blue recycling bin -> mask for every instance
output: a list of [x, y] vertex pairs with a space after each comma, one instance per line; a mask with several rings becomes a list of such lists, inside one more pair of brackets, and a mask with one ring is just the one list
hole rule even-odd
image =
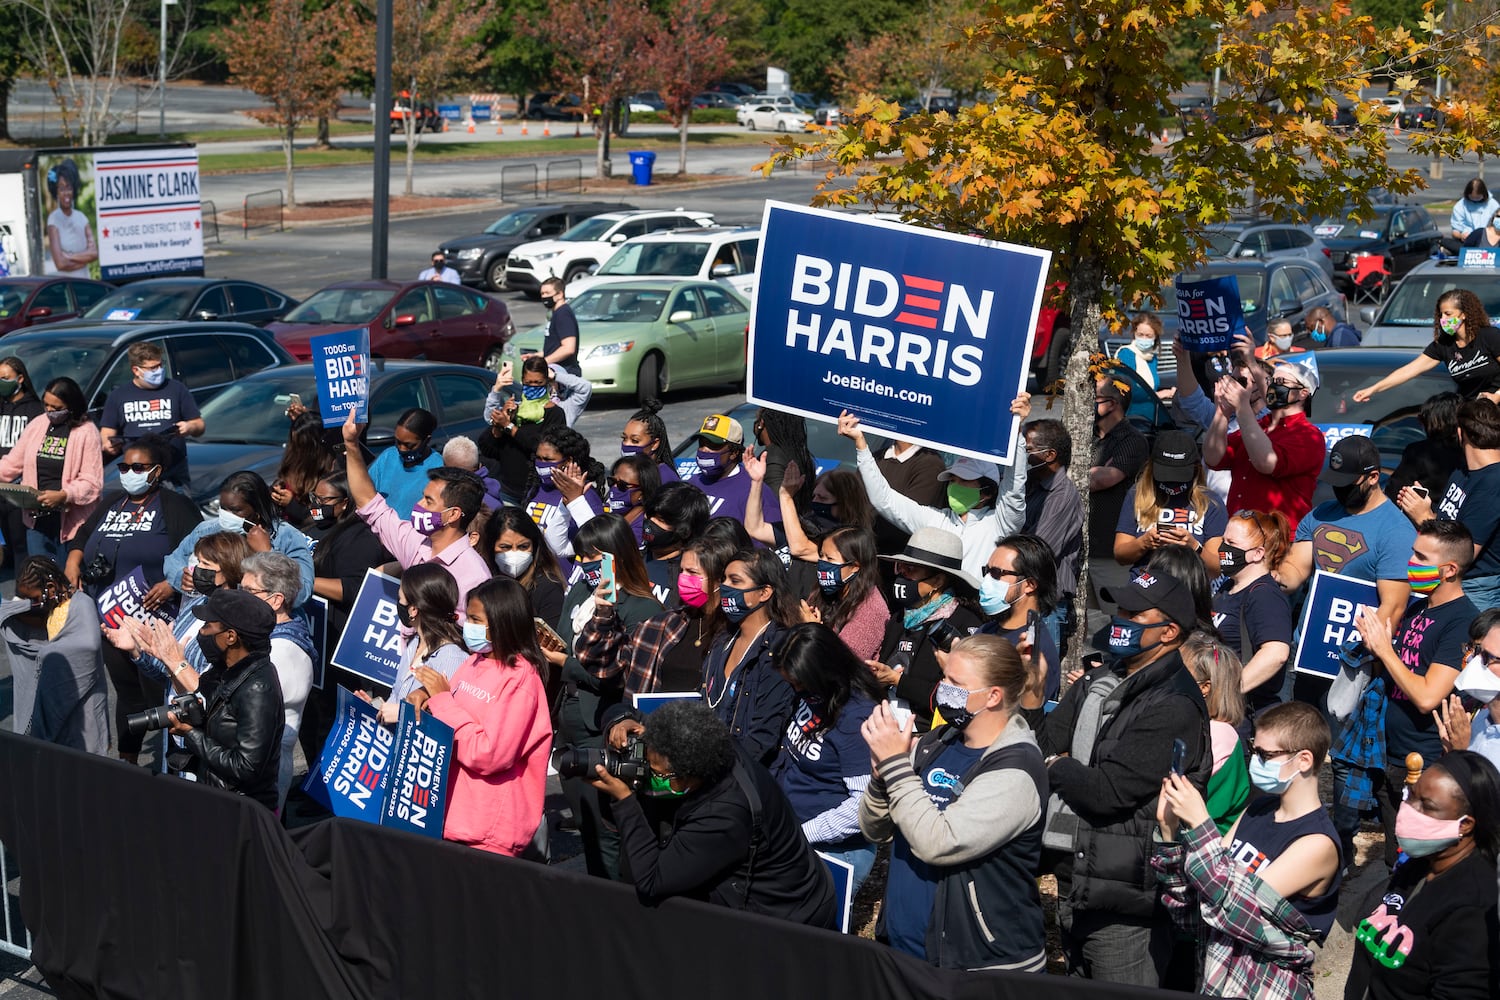
[[634, 185], [649, 186], [652, 182], [653, 167], [656, 154], [650, 151], [630, 151], [628, 155], [632, 170]]

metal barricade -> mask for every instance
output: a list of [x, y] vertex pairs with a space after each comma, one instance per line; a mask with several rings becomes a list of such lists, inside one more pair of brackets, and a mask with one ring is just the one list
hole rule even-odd
[[26, 960], [30, 959], [32, 940], [29, 932], [22, 922], [19, 907], [19, 888], [20, 874], [4, 846], [0, 843], [0, 892], [4, 892], [0, 900], [3, 905], [3, 918], [0, 922], [0, 951]]
[[247, 240], [251, 231], [258, 229], [272, 229], [278, 232], [284, 231], [284, 193], [280, 188], [246, 195], [242, 204], [242, 233]]
[[567, 168], [572, 173], [562, 177], [558, 182], [559, 191], [582, 194], [583, 190], [582, 171], [582, 160], [577, 158], [564, 160], [552, 161], [547, 164], [545, 178], [545, 194], [549, 197], [553, 194], [554, 186], [554, 170], [560, 174], [564, 172], [563, 168]]
[[[528, 192], [534, 198], [538, 196], [537, 183], [538, 172], [535, 164], [526, 163], [522, 164], [510, 164], [502, 167], [500, 183], [500, 199], [504, 201], [508, 200], [508, 195]], [[512, 180], [512, 178], [523, 178], [529, 175], [529, 184], [522, 180]]]
[[220, 243], [221, 239], [218, 222], [216, 204], [210, 200], [204, 200], [200, 207], [202, 218], [202, 238], [205, 243], [211, 239], [215, 243]]

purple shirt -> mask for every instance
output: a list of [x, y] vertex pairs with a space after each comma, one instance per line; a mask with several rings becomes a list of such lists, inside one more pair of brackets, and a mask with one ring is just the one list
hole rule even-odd
[[[740, 521], [744, 521], [747, 500], [752, 481], [740, 466], [736, 465], [732, 472], [710, 481], [700, 471], [687, 481], [708, 495], [711, 517], [728, 516]], [[781, 519], [779, 500], [774, 492], [762, 484], [762, 519], [768, 523], [779, 523]]]
[[378, 495], [356, 512], [403, 568], [424, 563], [436, 563], [448, 570], [458, 585], [459, 603], [456, 609], [461, 618], [466, 614], [468, 592], [492, 578], [492, 573], [479, 553], [473, 549], [466, 534], [440, 552], [434, 553], [430, 539], [416, 530], [409, 521], [398, 516], [382, 496]]

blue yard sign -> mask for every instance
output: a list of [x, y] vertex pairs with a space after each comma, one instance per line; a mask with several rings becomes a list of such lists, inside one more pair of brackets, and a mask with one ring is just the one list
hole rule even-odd
[[344, 424], [350, 408], [355, 408], [357, 422], [367, 423], [370, 386], [370, 340], [368, 328], [359, 328], [312, 337], [309, 342], [316, 377], [320, 411], [325, 428]]
[[940, 450], [1009, 465], [1016, 457], [1017, 420], [1008, 413], [1011, 402], [1025, 387], [1051, 254], [1047, 251], [852, 215], [769, 202], [765, 209], [759, 268], [749, 333], [747, 394], [750, 401], [834, 423], [842, 410], [857, 415], [868, 429]]
[[347, 623], [331, 657], [333, 665], [386, 686], [393, 686], [400, 660], [400, 637], [397, 611], [399, 583], [396, 579], [369, 568], [350, 611]]
[[1187, 350], [1206, 353], [1228, 350], [1235, 334], [1246, 330], [1237, 278], [1231, 275], [1216, 278], [1200, 279], [1178, 277], [1175, 283], [1178, 317], [1178, 339]]
[[418, 712], [411, 703], [401, 702], [396, 730], [396, 747], [387, 785], [380, 825], [441, 840], [451, 773], [454, 730], [428, 713]]
[[1377, 585], [1372, 582], [1318, 569], [1313, 577], [1306, 600], [1299, 630], [1300, 637], [1293, 663], [1297, 671], [1328, 677], [1334, 677], [1339, 672], [1341, 647], [1351, 646], [1361, 641], [1354, 623], [1360, 611], [1365, 608], [1379, 608], [1380, 602]]
[[392, 730], [380, 723], [378, 709], [341, 686], [337, 692], [337, 707], [335, 719], [316, 767], [311, 768], [303, 786], [305, 791], [339, 817], [379, 823], [385, 798], [385, 782], [393, 755], [395, 740]]

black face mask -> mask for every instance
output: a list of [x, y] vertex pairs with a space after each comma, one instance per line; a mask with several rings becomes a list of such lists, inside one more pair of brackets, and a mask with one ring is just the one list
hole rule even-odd
[[397, 602], [397, 615], [401, 625], [407, 628], [412, 628], [414, 625], [414, 618], [412, 614], [410, 605], [404, 604]]
[[1179, 498], [1185, 495], [1191, 490], [1192, 482], [1178, 483], [1168, 483], [1156, 482], [1155, 487], [1157, 491], [1161, 496], [1171, 498]]
[[198, 567], [193, 570], [192, 576], [194, 591], [202, 596], [207, 597], [220, 587], [216, 581], [217, 571], [211, 570], [202, 567]]
[[1247, 550], [1235, 547], [1226, 542], [1221, 541], [1219, 553], [1221, 572], [1227, 576], [1233, 576], [1248, 565], [1246, 554]]
[[1286, 408], [1293, 404], [1291, 398], [1292, 388], [1272, 382], [1270, 387], [1267, 402], [1268, 408], [1272, 410], [1278, 410]]
[[1347, 511], [1351, 512], [1361, 509], [1368, 501], [1373, 491], [1373, 486], [1369, 484], [1354, 483], [1344, 486], [1330, 488], [1338, 503]]
[[196, 641], [205, 660], [214, 667], [222, 667], [227, 659], [227, 651], [220, 648], [216, 642], [216, 636], [207, 636], [200, 631], [196, 637]]
[[398, 448], [398, 453], [403, 466], [407, 468], [413, 468], [425, 461], [432, 451], [431, 447], [425, 444], [411, 451], [404, 451]]
[[810, 504], [810, 512], [813, 517], [823, 521], [834, 522], [833, 504], [814, 500]]
[[648, 552], [656, 547], [668, 545], [673, 541], [674, 535], [673, 530], [660, 528], [657, 524], [648, 517], [642, 521], [642, 540], [643, 546]]
[[923, 599], [920, 593], [919, 582], [903, 575], [896, 575], [892, 582], [892, 596], [899, 607], [906, 609], [914, 608], [920, 605]]
[[541, 301], [545, 308], [550, 311], [556, 307], [557, 299], [552, 296], [541, 298]]

